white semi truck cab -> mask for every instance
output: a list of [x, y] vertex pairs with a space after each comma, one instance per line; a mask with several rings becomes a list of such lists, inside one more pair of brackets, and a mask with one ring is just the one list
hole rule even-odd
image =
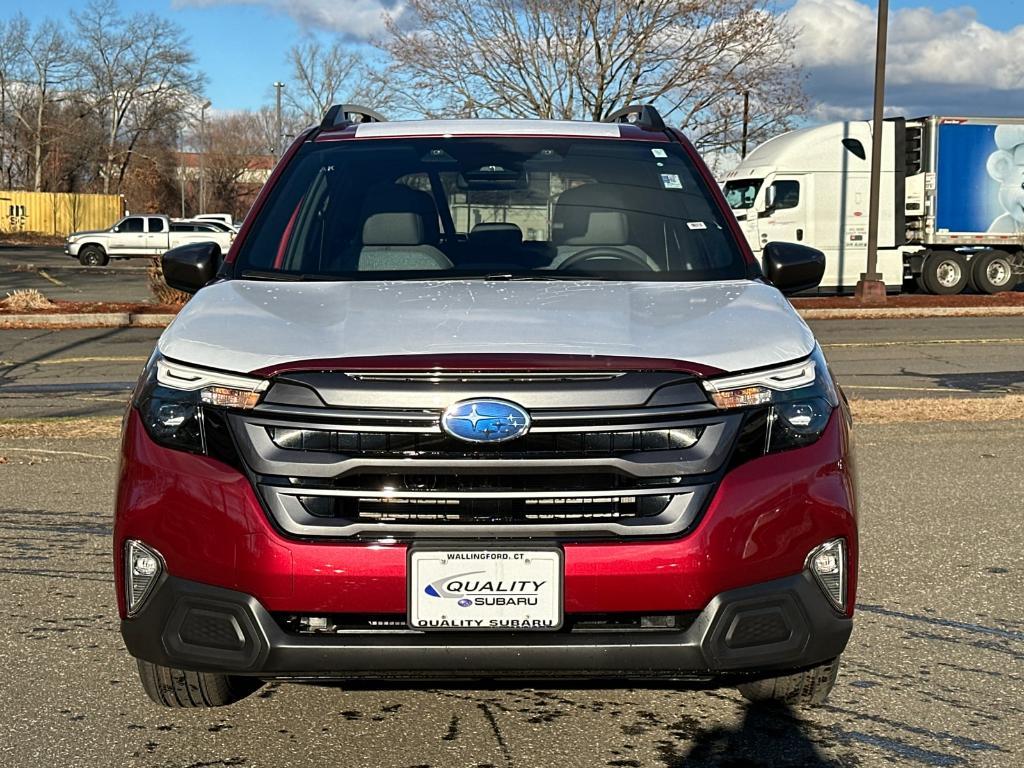
[[[883, 122], [878, 271], [892, 291], [909, 283], [931, 293], [952, 294], [971, 288], [987, 293], [1013, 290], [1024, 276], [1024, 119], [932, 117], [909, 120], [900, 117]], [[726, 178], [725, 193], [752, 248], [758, 253], [766, 243], [779, 240], [805, 243], [826, 253], [827, 263], [822, 291], [850, 291], [866, 268], [872, 139], [872, 122], [850, 120], [785, 133], [760, 145]]]

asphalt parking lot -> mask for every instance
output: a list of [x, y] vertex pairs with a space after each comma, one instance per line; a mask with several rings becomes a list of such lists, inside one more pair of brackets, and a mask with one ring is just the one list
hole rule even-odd
[[155, 768], [333, 766], [514, 768], [620, 766], [1014, 766], [1024, 764], [1024, 569], [1020, 501], [1024, 494], [1024, 422], [861, 426], [857, 432], [862, 498], [862, 563], [857, 626], [838, 683], [827, 705], [814, 710], [792, 711], [750, 706], [734, 692], [628, 688], [375, 690], [273, 685], [235, 707], [196, 713], [156, 709], [142, 693], [117, 631], [111, 572], [110, 532], [116, 446], [113, 440], [0, 440], [0, 618], [0, 652], [7, 665], [0, 682], [0, 764], [7, 766], [151, 766]]
[[146, 279], [147, 259], [115, 259], [103, 268], [83, 267], [74, 259], [64, 254], [61, 248], [0, 246], [0, 298], [12, 291], [20, 289], [36, 289], [52, 300], [120, 302], [148, 302], [154, 300]]

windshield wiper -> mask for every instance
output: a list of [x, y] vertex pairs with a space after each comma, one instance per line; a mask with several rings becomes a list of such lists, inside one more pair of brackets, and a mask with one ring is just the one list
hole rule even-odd
[[241, 279], [263, 280], [270, 281], [303, 281], [324, 280], [325, 278], [320, 276], [296, 273], [254, 270], [246, 270], [241, 273]]

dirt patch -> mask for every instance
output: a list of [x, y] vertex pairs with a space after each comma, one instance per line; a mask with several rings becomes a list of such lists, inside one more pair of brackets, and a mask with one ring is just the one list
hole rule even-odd
[[28, 232], [20, 233], [4, 233], [0, 234], [0, 247], [51, 246], [61, 246], [65, 243], [65, 238], [60, 236]]
[[12, 420], [0, 421], [0, 438], [116, 438], [120, 435], [121, 419], [116, 417], [91, 417], [87, 418], [53, 418], [38, 420]]
[[850, 401], [855, 423], [949, 422], [954, 421], [992, 421], [1024, 419], [1024, 395], [1009, 395], [1001, 397], [981, 398], [927, 398], [879, 400], [857, 399]]

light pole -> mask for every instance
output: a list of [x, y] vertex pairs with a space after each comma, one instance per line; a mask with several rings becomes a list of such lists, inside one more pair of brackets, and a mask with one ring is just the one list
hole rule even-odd
[[205, 143], [206, 139], [205, 124], [205, 112], [211, 105], [211, 101], [207, 100], [201, 105], [200, 128], [199, 157], [199, 214], [206, 214], [205, 161]]
[[741, 153], [741, 159], [745, 159], [747, 155], [748, 146], [750, 115], [750, 93], [748, 89], [743, 92], [743, 115], [742, 130]]
[[888, 0], [879, 0], [878, 9], [878, 24], [876, 38], [876, 53], [872, 137], [872, 145], [867, 262], [866, 271], [861, 274], [855, 289], [857, 298], [873, 301], [882, 302], [886, 300], [885, 284], [882, 276], [877, 270], [881, 172], [881, 163], [883, 128], [888, 16]]
[[272, 84], [276, 91], [276, 108], [275, 139], [274, 154], [279, 157], [283, 152], [282, 104], [282, 90], [285, 86], [284, 82], [276, 81]]

